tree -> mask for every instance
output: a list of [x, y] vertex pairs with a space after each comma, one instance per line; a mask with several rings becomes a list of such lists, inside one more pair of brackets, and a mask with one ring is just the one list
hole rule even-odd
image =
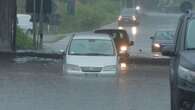
[[10, 51], [15, 50], [15, 41], [16, 25], [16, 0], [0, 0], [0, 19], [1, 17], [0, 24], [1, 24], [0, 27], [0, 51]]
[[[43, 13], [46, 14], [51, 14], [52, 12], [52, 0], [43, 0]], [[26, 0], [26, 12], [29, 13], [33, 13], [34, 9], [32, 8], [34, 8], [33, 3], [34, 5], [34, 0]], [[36, 2], [36, 13], [39, 14], [40, 12], [41, 0], [35, 0]]]
[[76, 3], [76, 0], [68, 0], [67, 3], [67, 10], [69, 15], [75, 15], [75, 11], [76, 5], [75, 7]]

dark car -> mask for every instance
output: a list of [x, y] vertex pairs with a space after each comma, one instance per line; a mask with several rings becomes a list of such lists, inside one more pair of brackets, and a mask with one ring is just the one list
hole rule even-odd
[[118, 17], [117, 22], [119, 27], [130, 26], [135, 26], [139, 25], [139, 21], [138, 16], [135, 9], [131, 8], [128, 8], [124, 9]]
[[130, 41], [129, 37], [126, 31], [127, 30], [112, 29], [98, 29], [100, 30], [95, 30], [95, 33], [100, 33], [109, 34], [113, 39], [116, 45], [117, 51], [118, 55], [119, 54], [121, 61], [126, 61], [128, 62], [129, 55], [128, 50], [129, 47], [135, 44], [134, 43], [133, 41]]
[[163, 47], [169, 45], [173, 45], [174, 44], [173, 41], [174, 35], [174, 31], [158, 31], [151, 37], [150, 38], [152, 41], [152, 46], [151, 44], [152, 52], [160, 52]]
[[195, 26], [195, 14], [189, 13], [184, 15], [180, 18], [175, 38], [174, 40], [175, 44], [174, 46], [167, 46], [162, 49], [162, 54], [166, 56], [171, 56], [170, 77], [171, 98], [171, 110], [194, 110], [195, 108], [195, 30], [194, 32]]

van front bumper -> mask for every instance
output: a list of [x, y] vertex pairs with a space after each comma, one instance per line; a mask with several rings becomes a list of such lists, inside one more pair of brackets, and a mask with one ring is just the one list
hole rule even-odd
[[91, 75], [98, 76], [116, 76], [117, 74], [117, 72], [116, 71], [112, 71], [98, 72], [89, 72], [75, 71], [67, 71], [66, 74], [69, 75], [81, 76], [84, 75], [89, 76], [87, 75], [91, 76], [89, 75], [93, 76]]

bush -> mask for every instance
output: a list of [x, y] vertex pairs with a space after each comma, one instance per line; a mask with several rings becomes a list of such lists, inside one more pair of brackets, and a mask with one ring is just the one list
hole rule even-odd
[[16, 35], [16, 48], [19, 49], [33, 49], [33, 42], [32, 38], [31, 38], [26, 34], [21, 30], [23, 29], [17, 28]]

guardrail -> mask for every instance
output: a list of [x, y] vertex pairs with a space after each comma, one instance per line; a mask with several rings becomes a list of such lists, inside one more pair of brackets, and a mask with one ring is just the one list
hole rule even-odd
[[32, 52], [0, 52], [0, 56], [1, 60], [3, 58], [9, 58], [24, 57], [34, 57], [47, 58], [58, 59], [62, 59], [63, 58], [63, 54], [61, 53], [46, 53]]
[[140, 57], [131, 57], [129, 63], [132, 64], [136, 64], [151, 65], [169, 65], [170, 61], [170, 59], [168, 58], [154, 58]]

